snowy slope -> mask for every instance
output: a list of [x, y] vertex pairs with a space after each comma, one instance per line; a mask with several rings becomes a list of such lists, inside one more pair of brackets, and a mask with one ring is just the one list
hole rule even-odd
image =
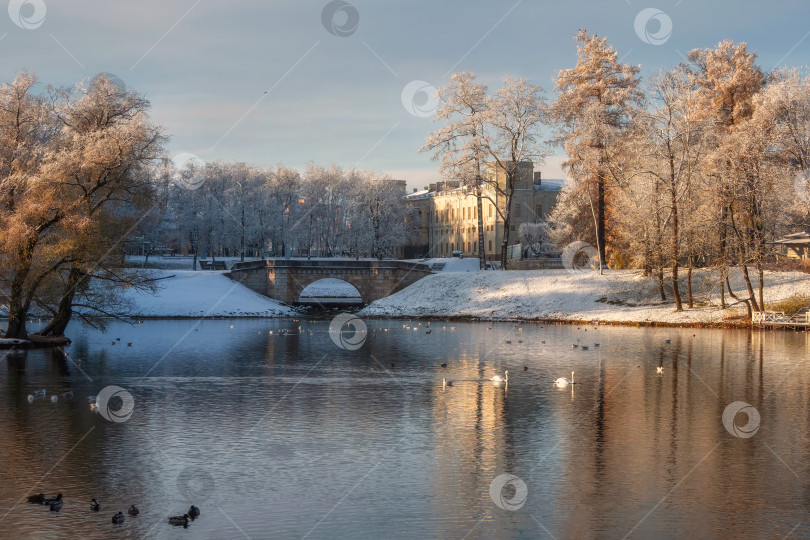
[[167, 271], [155, 270], [151, 272], [155, 277], [176, 276], [157, 282], [160, 288], [155, 295], [133, 290], [125, 291], [126, 299], [132, 303], [131, 317], [195, 317], [199, 316], [222, 317], [255, 316], [286, 316], [295, 314], [292, 310], [279, 302], [255, 292], [217, 272], [203, 271]]
[[[564, 270], [538, 270], [531, 271], [440, 273], [426, 277], [400, 292], [372, 303], [360, 312], [359, 316], [449, 316], [470, 317], [488, 319], [543, 319], [621, 322], [702, 323], [720, 322], [725, 318], [746, 314], [744, 307], [722, 310], [711, 303], [718, 303], [717, 274], [707, 271], [697, 272], [694, 281], [695, 296], [704, 305], [675, 314], [673, 300], [661, 304], [655, 280], [643, 277], [638, 271], [610, 271], [601, 276], [595, 273], [570, 273]], [[810, 275], [798, 272], [766, 273], [765, 302], [772, 302], [797, 294], [810, 295]], [[739, 295], [743, 291], [742, 277], [735, 271], [732, 283]]]

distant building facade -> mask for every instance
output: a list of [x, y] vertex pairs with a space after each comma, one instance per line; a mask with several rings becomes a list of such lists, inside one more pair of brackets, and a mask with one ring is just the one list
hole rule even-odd
[[[474, 190], [469, 187], [461, 187], [458, 181], [445, 181], [431, 184], [424, 189], [405, 195], [406, 205], [412, 209], [412, 218], [417, 220], [417, 231], [412, 239], [404, 249], [404, 258], [429, 257], [450, 257], [454, 251], [461, 251], [464, 256], [478, 257], [478, 218], [477, 201]], [[532, 161], [519, 162], [512, 204], [509, 244], [519, 244], [519, 224], [545, 221], [557, 203], [561, 181], [543, 184], [539, 171], [535, 173]], [[484, 255], [489, 260], [498, 260], [505, 231], [503, 220], [495, 208], [495, 203], [502, 209], [505, 202], [491, 184], [496, 181], [503, 186], [506, 178], [505, 171], [494, 163], [488, 163], [486, 169], [488, 182], [482, 186], [487, 197], [482, 201], [484, 234]]]

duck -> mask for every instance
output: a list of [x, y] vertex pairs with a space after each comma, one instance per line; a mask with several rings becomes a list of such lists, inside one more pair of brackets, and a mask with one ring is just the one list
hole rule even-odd
[[58, 401], [58, 397], [56, 395], [52, 395], [50, 399], [51, 402], [53, 403], [57, 403]]
[[62, 501], [62, 494], [58, 493], [56, 497], [50, 498], [44, 498], [42, 504], [45, 505], [50, 505], [56, 502], [58, 502]]
[[575, 384], [574, 376], [576, 372], [572, 371], [571, 374], [571, 380], [563, 377], [558, 378], [554, 381], [554, 385], [560, 388], [566, 387], [570, 384]]
[[46, 390], [44, 389], [40, 390], [36, 390], [33, 394], [37, 397], [45, 397], [46, 395]]
[[188, 514], [181, 516], [176, 516], [168, 518], [170, 524], [176, 526], [182, 526], [187, 527], [188, 525], [189, 518]]
[[659, 374], [663, 374], [664, 369], [662, 369], [664, 368], [659, 366], [658, 368], [657, 366], [657, 373]]
[[62, 394], [66, 399], [72, 400], [74, 397], [74, 392], [72, 391], [67, 391]]
[[92, 500], [91, 498], [90, 506], [91, 510], [96, 512], [100, 511], [101, 507], [100, 505], [94, 497]]
[[494, 383], [507, 382], [508, 382], [508, 375], [509, 371], [507, 369], [504, 373], [504, 377], [502, 377], [498, 375], [493, 376], [491, 379]]
[[453, 386], [453, 380], [449, 381], [445, 378], [443, 378], [443, 387], [449, 386]]
[[525, 364], [523, 370], [526, 371], [528, 370], [528, 366], [525, 366]]
[[29, 502], [27, 503], [38, 504], [44, 504], [45, 497], [43, 493], [39, 493], [39, 494], [28, 496], [27, 501]]
[[27, 400], [29, 403], [33, 403], [35, 400], [35, 399], [34, 395], [30, 394], [27, 396]]
[[125, 517], [122, 512], [122, 511], [120, 511], [112, 517], [112, 523], [115, 524], [121, 524], [125, 521]]
[[441, 365], [440, 363], [440, 367], [445, 368], [447, 367], [447, 364], [446, 363], [442, 363]]
[[128, 514], [134, 516], [138, 515], [139, 514], [139, 510], [136, 505], [132, 504], [128, 510]]
[[52, 511], [59, 512], [61, 509], [63, 505], [63, 501], [61, 497], [57, 500], [56, 500], [50, 504], [50, 511]]
[[200, 508], [193, 505], [191, 505], [188, 511], [187, 515], [192, 519], [200, 516]]

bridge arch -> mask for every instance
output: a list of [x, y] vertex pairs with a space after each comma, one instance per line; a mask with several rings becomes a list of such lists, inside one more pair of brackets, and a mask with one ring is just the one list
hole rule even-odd
[[299, 282], [293, 291], [293, 296], [300, 287], [297, 298], [298, 303], [311, 304], [329, 303], [336, 304], [352, 304], [363, 303], [364, 294], [362, 280], [331, 276], [325, 277], [313, 276], [309, 283]]

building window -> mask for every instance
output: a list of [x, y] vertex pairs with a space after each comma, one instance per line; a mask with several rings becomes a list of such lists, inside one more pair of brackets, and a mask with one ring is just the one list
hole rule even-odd
[[489, 240], [488, 243], [489, 250], [491, 253], [492, 249], [492, 240]]
[[538, 218], [542, 218], [543, 216], [543, 207], [542, 203], [538, 203], [536, 206], [536, 217]]
[[521, 203], [520, 205], [519, 203], [515, 205], [514, 210], [514, 215], [516, 218], [520, 218], [521, 216]]
[[493, 206], [490, 205], [489, 208], [489, 212], [488, 217], [493, 217]]

